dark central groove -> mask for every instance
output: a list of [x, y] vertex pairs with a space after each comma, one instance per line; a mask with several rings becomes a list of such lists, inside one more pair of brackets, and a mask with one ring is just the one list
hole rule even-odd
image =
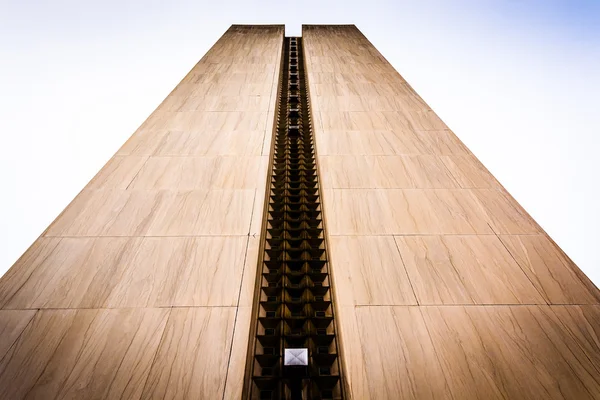
[[[341, 373], [328, 266], [318, 180], [303, 58], [301, 38], [285, 38], [278, 110], [279, 114], [274, 140], [269, 194], [262, 235], [264, 251], [257, 276], [254, 311], [255, 317], [250, 340], [247, 368], [245, 399], [343, 399]], [[285, 356], [288, 349], [306, 349], [308, 365], [285, 365], [293, 358]]]

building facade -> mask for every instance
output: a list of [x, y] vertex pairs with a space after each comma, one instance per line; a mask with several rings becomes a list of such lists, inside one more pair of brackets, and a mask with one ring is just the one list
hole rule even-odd
[[[213, 399], [270, 398], [435, 399], [600, 399], [600, 292], [494, 178], [355, 26], [303, 26], [302, 40], [285, 42], [284, 26], [233, 26], [229, 29], [0, 281], [0, 398]], [[276, 218], [278, 151], [285, 156], [285, 211], [294, 204], [295, 160], [304, 159], [315, 172], [313, 183], [318, 199], [303, 180], [302, 227], [318, 230], [310, 243], [328, 253], [301, 257], [303, 261], [326, 260], [328, 273], [304, 273], [302, 282], [330, 288], [331, 293], [301, 295], [311, 313], [304, 335], [317, 338], [308, 345], [310, 363], [317, 363], [318, 329], [324, 329], [323, 338], [335, 337], [321, 358], [339, 363], [302, 379], [300, 388], [260, 386], [257, 374], [285, 379], [291, 367], [282, 362], [288, 328], [282, 328], [272, 357], [263, 357], [265, 313], [271, 302], [282, 324], [291, 328], [296, 318], [287, 288], [294, 288], [293, 273], [276, 275], [274, 282], [287, 282], [272, 302], [261, 297], [271, 279], [264, 267], [280, 244], [291, 261], [295, 246], [287, 233], [277, 236], [272, 219]], [[292, 105], [293, 90], [306, 97], [310, 108]], [[303, 122], [308, 143], [298, 144], [294, 131]], [[300, 87], [294, 90], [294, 57], [300, 62]], [[332, 388], [309, 389], [320, 377]], [[319, 222], [310, 226], [307, 210], [317, 211]], [[319, 328], [320, 311], [332, 324]], [[255, 365], [277, 359], [264, 371]], [[279, 126], [290, 136], [277, 137]], [[304, 235], [297, 245], [304, 246], [309, 240]], [[288, 156], [299, 147], [306, 153]]]

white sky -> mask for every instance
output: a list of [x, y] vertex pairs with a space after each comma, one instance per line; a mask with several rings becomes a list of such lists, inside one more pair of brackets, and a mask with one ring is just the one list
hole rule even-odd
[[232, 23], [286, 23], [288, 35], [299, 35], [301, 23], [354, 23], [360, 29], [525, 208], [599, 287], [600, 283], [600, 162], [596, 154], [600, 144], [600, 100], [600, 2], [588, 1], [383, 1], [231, 1], [227, 2], [179, 1], [0, 1], [0, 132], [3, 144], [0, 159], [0, 275], [8, 269]]

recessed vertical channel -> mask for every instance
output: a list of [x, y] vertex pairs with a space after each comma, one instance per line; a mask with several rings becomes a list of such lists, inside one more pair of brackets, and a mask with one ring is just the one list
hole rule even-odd
[[301, 38], [285, 38], [283, 62], [281, 70], [278, 111], [271, 158], [270, 180], [262, 232], [262, 251], [255, 289], [254, 320], [251, 332], [246, 372], [245, 398], [264, 400], [293, 399], [344, 399], [331, 283], [329, 272], [317, 170]]

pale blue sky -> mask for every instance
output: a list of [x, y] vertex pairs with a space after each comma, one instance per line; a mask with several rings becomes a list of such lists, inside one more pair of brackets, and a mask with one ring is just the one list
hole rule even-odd
[[299, 34], [301, 23], [354, 23], [361, 30], [528, 211], [595, 282], [600, 286], [600, 194], [599, 129], [600, 57], [600, 1], [592, 1], [324, 1], [229, 1], [30, 1], [0, 1], [0, 129], [3, 147], [0, 163], [2, 190], [0, 213], [0, 273], [6, 271], [232, 23], [286, 23], [288, 35]]

